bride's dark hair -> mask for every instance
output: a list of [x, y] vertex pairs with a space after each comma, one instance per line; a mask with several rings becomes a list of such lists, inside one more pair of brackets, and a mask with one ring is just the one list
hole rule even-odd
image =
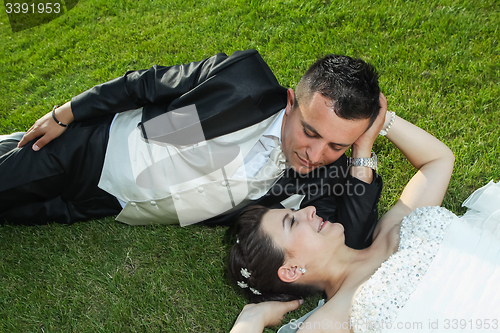
[[[285, 251], [276, 246], [271, 237], [262, 230], [261, 226], [262, 218], [270, 209], [262, 206], [250, 206], [241, 213], [236, 223], [237, 241], [231, 249], [229, 257], [229, 270], [234, 280], [241, 286], [248, 286], [242, 289], [250, 298], [252, 302], [256, 303], [266, 301], [288, 301], [301, 298], [316, 292], [321, 292], [317, 288], [299, 283], [291, 283], [283, 282], [278, 276], [278, 269], [284, 264], [286, 256]], [[242, 276], [242, 269], [244, 274], [249, 277]]]

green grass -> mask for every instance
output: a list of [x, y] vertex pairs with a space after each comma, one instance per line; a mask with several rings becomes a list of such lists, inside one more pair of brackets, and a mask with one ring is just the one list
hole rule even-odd
[[[258, 49], [284, 86], [294, 87], [301, 75], [316, 58], [327, 53], [338, 53], [363, 58], [376, 66], [381, 73], [381, 86], [389, 101], [390, 109], [444, 141], [455, 153], [456, 165], [444, 206], [458, 213], [463, 213], [460, 203], [475, 189], [500, 176], [500, 88], [500, 14], [497, 0], [409, 0], [307, 1], [176, 0], [168, 1], [132, 0], [123, 1], [81, 0], [71, 11], [45, 24], [13, 33], [5, 10], [0, 15], [0, 134], [26, 130], [37, 118], [95, 84], [120, 76], [127, 70], [147, 68], [155, 64], [175, 64], [196, 60], [221, 52], [252, 48]], [[120, 224], [111, 218], [68, 226], [52, 225], [38, 227], [0, 226], [0, 332], [228, 332], [245, 301], [225, 278], [226, 228], [160, 226], [132, 227]], [[400, 153], [381, 137], [375, 145], [385, 186], [380, 206], [383, 213], [393, 203], [414, 171]], [[314, 306], [312, 299], [286, 319], [296, 318]]]

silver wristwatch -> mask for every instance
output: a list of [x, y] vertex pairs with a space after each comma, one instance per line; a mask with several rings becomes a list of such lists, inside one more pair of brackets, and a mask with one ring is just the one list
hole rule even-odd
[[353, 166], [362, 166], [369, 167], [375, 171], [377, 170], [377, 157], [376, 155], [373, 151], [370, 158], [353, 158], [349, 157], [348, 160], [348, 165]]

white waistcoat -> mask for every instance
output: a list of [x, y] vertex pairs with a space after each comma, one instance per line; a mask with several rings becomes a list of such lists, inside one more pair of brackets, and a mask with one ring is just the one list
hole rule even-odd
[[141, 120], [142, 109], [120, 113], [116, 118], [111, 130], [99, 187], [127, 203], [115, 220], [132, 225], [179, 223], [184, 226], [205, 220], [241, 207], [265, 194], [282, 174], [286, 166], [285, 159], [280, 146], [274, 148], [269, 159], [259, 173], [254, 178], [231, 178], [243, 162], [245, 157], [278, 116], [278, 113], [259, 123], [235, 132], [190, 146], [177, 146], [161, 143], [146, 142], [141, 136], [141, 131], [137, 126]]

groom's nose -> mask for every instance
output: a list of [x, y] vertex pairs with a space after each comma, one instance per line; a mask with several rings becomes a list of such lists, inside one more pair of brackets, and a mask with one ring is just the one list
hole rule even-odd
[[308, 150], [306, 151], [307, 157], [308, 160], [311, 164], [316, 165], [321, 163], [323, 154], [324, 148], [320, 143], [316, 143], [310, 145]]

